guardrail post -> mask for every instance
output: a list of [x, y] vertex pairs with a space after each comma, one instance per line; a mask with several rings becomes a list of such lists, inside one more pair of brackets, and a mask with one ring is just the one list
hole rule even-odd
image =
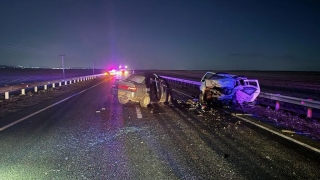
[[70, 80], [69, 84], [72, 84], [72, 80]]
[[59, 84], [60, 88], [62, 84], [60, 81]]
[[5, 99], [9, 99], [9, 92], [5, 92]]
[[44, 90], [47, 90], [47, 85], [44, 85]]
[[[307, 118], [312, 118], [312, 109], [313, 108], [309, 107], [307, 109]], [[311, 100], [313, 99], [309, 99], [307, 100]]]
[[308, 107], [307, 112], [307, 118], [312, 118], [312, 108]]
[[67, 85], [67, 81], [65, 81], [65, 85]]
[[280, 108], [280, 103], [281, 102], [277, 101], [276, 102], [275, 110], [279, 110]]
[[25, 89], [21, 89], [21, 95], [25, 95]]
[[38, 90], [37, 86], [34, 87], [34, 92], [37, 92]]
[[55, 88], [55, 83], [52, 83], [52, 88]]

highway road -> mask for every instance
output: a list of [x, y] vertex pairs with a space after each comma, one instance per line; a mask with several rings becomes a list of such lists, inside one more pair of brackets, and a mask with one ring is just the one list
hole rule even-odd
[[320, 179], [320, 154], [284, 139], [274, 134], [255, 127], [243, 121], [221, 111], [215, 111], [199, 116], [188, 111], [176, 104], [154, 104], [149, 108], [141, 108], [136, 104], [120, 105], [111, 94], [112, 78], [106, 77], [95, 80], [80, 89], [53, 98], [0, 119], [1, 128], [0, 135], [0, 179]]

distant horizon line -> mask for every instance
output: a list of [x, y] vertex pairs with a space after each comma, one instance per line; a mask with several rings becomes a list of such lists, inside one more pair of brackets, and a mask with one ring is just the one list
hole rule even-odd
[[[220, 72], [227, 71], [264, 71], [283, 72], [320, 72], [320, 71], [308, 70], [192, 70], [184, 69], [186, 70], [176, 69], [178, 70], [172, 69], [135, 69], [135, 71], [156, 71], [212, 71], [216, 72], [216, 71]], [[0, 69], [6, 69], [4, 68], [10, 69], [8, 68], [23, 69], [55, 69], [59, 70], [63, 68], [59, 67], [28, 67], [20, 66], [0, 65]], [[64, 69], [81, 69], [92, 70], [92, 68], [82, 67], [68, 67]], [[105, 70], [108, 68], [96, 68], [94, 69], [101, 70]]]

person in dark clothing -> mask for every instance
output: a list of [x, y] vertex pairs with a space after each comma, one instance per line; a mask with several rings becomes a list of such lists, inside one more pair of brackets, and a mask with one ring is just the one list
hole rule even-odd
[[169, 101], [172, 101], [172, 90], [169, 85], [169, 84], [166, 79], [162, 78], [161, 77], [163, 88], [164, 86], [164, 91], [166, 96], [165, 98], [165, 102], [163, 103], [168, 104], [169, 104]]

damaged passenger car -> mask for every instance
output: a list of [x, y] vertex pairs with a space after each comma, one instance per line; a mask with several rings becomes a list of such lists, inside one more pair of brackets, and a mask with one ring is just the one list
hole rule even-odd
[[112, 88], [112, 93], [117, 99], [121, 104], [126, 104], [130, 102], [135, 102], [139, 103], [141, 107], [146, 107], [152, 102], [164, 102], [168, 100], [167, 96], [167, 92], [168, 88], [167, 85], [162, 78], [155, 74], [149, 73], [138, 73], [136, 74], [132, 74], [123, 80], [121, 79], [116, 80]]
[[253, 102], [260, 93], [260, 88], [258, 80], [252, 79], [248, 79], [244, 76], [240, 76], [234, 75], [227, 73], [221, 73], [207, 72], [201, 79], [200, 91], [199, 100], [200, 103], [207, 103], [225, 105], [233, 105], [237, 103], [240, 104]]

